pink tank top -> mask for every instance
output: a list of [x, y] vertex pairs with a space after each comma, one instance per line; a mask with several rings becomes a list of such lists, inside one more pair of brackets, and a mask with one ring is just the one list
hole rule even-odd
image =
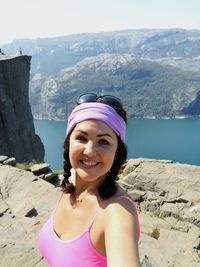
[[[97, 212], [88, 227], [79, 235], [73, 239], [69, 240], [61, 240], [57, 235], [54, 230], [53, 225], [53, 219], [55, 211], [54, 209], [50, 217], [47, 221], [43, 226], [39, 234], [39, 248], [42, 255], [47, 262], [49, 266], [54, 267], [107, 267], [106, 257], [98, 252], [94, 247], [91, 241], [90, 236], [90, 230], [97, 214]], [[129, 199], [128, 200], [134, 205], [135, 209], [136, 207], [134, 201], [128, 196], [124, 195], [118, 197]], [[140, 231], [139, 220], [138, 223], [138, 241], [140, 236]]]

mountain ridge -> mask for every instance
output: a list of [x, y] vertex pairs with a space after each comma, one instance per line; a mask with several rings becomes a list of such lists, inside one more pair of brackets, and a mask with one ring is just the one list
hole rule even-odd
[[[98, 33], [86, 33], [50, 38], [39, 38], [32, 40], [16, 40], [11, 43], [4, 46], [5, 53], [13, 53], [22, 46], [23, 54], [32, 54], [30, 92], [30, 100], [33, 112], [35, 118], [59, 119], [65, 119], [71, 107], [70, 101], [74, 101], [78, 94], [75, 90], [79, 89], [79, 94], [88, 91], [100, 93], [113, 93], [121, 97], [128, 109], [130, 116], [157, 118], [186, 117], [200, 114], [200, 102], [198, 94], [200, 88], [199, 84], [200, 58], [200, 30], [172, 29], [132, 29], [119, 31]], [[123, 57], [127, 55], [137, 58], [140, 62], [137, 68], [133, 68], [133, 63], [128, 62], [119, 68], [117, 62], [112, 66], [113, 71], [109, 80], [106, 75], [104, 66], [99, 63], [99, 57], [106, 54], [115, 59], [117, 55]], [[87, 65], [89, 59], [98, 61], [94, 65], [94, 72]], [[65, 79], [67, 74], [69, 77], [69, 71], [71, 71], [71, 79]], [[132, 96], [132, 104], [131, 100], [125, 101], [128, 96]], [[95, 65], [100, 64], [101, 71]], [[82, 64], [82, 70], [78, 67]], [[82, 81], [81, 87], [78, 83]], [[58, 88], [57, 95], [54, 94]], [[69, 83], [68, 87], [64, 82]]]
[[46, 77], [38, 74], [33, 77], [30, 84], [30, 97], [33, 113], [36, 118], [63, 120], [71, 110], [75, 102], [79, 95], [88, 92], [93, 92], [99, 94], [113, 94], [121, 98], [124, 105], [127, 110], [130, 117], [152, 117], [156, 118], [198, 115], [200, 113], [197, 108], [196, 114], [190, 114], [190, 106], [195, 100], [199, 106], [198, 94], [200, 86], [200, 77], [198, 73], [194, 72], [188, 73], [177, 68], [159, 64], [151, 61], [144, 60], [128, 54], [124, 55], [117, 55], [104, 54], [84, 59], [74, 66], [61, 70], [58, 75]]

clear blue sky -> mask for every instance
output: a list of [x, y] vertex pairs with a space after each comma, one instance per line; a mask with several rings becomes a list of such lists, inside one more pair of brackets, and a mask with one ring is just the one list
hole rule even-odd
[[4, 43], [19, 38], [26, 38], [49, 37], [65, 35], [86, 32], [90, 32], [113, 31], [123, 29], [158, 28], [173, 28], [200, 29], [200, 0], [0, 0], [0, 43]]

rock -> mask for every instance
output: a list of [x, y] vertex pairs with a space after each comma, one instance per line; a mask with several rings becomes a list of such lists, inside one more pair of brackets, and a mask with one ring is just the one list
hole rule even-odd
[[33, 160], [43, 161], [44, 157], [44, 147], [38, 135], [35, 134], [33, 119], [29, 102], [29, 84], [30, 66], [31, 56], [14, 56], [0, 57], [0, 131], [0, 154], [10, 157], [15, 157], [18, 162], [25, 162]]
[[56, 188], [51, 184], [43, 180], [39, 179], [32, 173], [13, 167], [6, 165], [0, 165], [0, 187], [1, 191], [0, 198], [0, 212], [1, 216], [0, 221], [0, 266], [5, 267], [25, 266], [28, 267], [39, 266], [37, 267], [47, 266], [38, 251], [37, 241], [38, 233], [43, 223], [48, 217], [55, 206], [60, 194], [60, 189]]
[[144, 267], [153, 267], [150, 262], [148, 257], [146, 256], [148, 255], [144, 255], [140, 260], [141, 260], [141, 266]]
[[43, 179], [47, 181], [50, 181], [54, 179], [58, 178], [58, 177], [55, 173], [51, 172], [47, 174], [46, 174]]
[[144, 198], [145, 194], [147, 193], [139, 190], [133, 189], [132, 191], [128, 191], [129, 195], [133, 197], [133, 198], [136, 202], [140, 202], [145, 199]]
[[37, 175], [41, 175], [41, 174], [43, 175], [45, 173], [49, 173], [50, 171], [50, 165], [46, 163], [42, 163], [40, 164], [36, 164], [32, 165], [30, 169], [33, 174]]
[[[129, 161], [128, 164], [133, 164], [133, 167], [129, 166], [124, 168], [126, 175], [121, 174], [120, 185], [125, 188], [128, 193], [135, 192], [141, 192], [139, 197], [139, 194], [132, 195], [137, 203], [140, 213], [141, 231], [142, 231], [139, 249], [142, 256], [146, 255], [150, 264], [156, 267], [168, 267], [177, 266], [186, 267], [190, 266], [195, 267], [200, 266], [199, 240], [200, 230], [200, 203], [200, 167], [184, 164], [174, 163], [168, 161], [137, 159], [135, 163], [134, 160]], [[131, 171], [127, 174], [128, 170]]]
[[183, 218], [183, 220], [190, 222], [200, 227], [200, 203], [199, 203], [195, 205], [193, 205], [193, 206], [189, 208], [184, 211]]
[[3, 155], [0, 155], [0, 163], [3, 163], [6, 159], [7, 161], [8, 157]]
[[[121, 186], [125, 186], [128, 193], [132, 194], [136, 199], [139, 212], [139, 217], [141, 229], [141, 238], [139, 242], [139, 248], [141, 263], [142, 267], [187, 267], [189, 266], [196, 267], [200, 266], [200, 241], [199, 210], [200, 196], [199, 175], [200, 167], [153, 160], [144, 160], [138, 160], [139, 165], [119, 182]], [[38, 251], [37, 244], [38, 233], [42, 225], [49, 216], [59, 198], [61, 188], [57, 188], [52, 184], [44, 180], [40, 179], [31, 172], [24, 171], [14, 167], [6, 165], [0, 165], [0, 259], [1, 257], [0, 266], [5, 267], [15, 266], [38, 267], [43, 267], [47, 266]], [[58, 180], [63, 179], [60, 174]], [[138, 189], [138, 184], [143, 185]]]
[[5, 165], [16, 166], [16, 162], [17, 163], [15, 158], [13, 157], [8, 159], [7, 159], [2, 163]]

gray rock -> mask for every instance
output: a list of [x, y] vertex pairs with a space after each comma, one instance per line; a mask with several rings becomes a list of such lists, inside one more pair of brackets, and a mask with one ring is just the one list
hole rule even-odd
[[46, 174], [43, 179], [47, 181], [50, 181], [54, 179], [58, 178], [58, 177], [55, 173], [51, 172], [47, 174]]
[[[148, 161], [143, 160], [130, 174], [126, 176], [120, 182], [124, 183], [127, 187], [129, 192], [133, 192], [132, 196], [136, 198], [139, 211], [139, 215], [141, 230], [141, 237], [139, 243], [139, 250], [142, 267], [187, 267], [189, 266], [196, 267], [200, 266], [199, 248], [200, 240], [199, 242], [200, 227], [196, 222], [199, 218], [199, 197], [200, 193], [199, 182], [199, 173], [200, 167], [191, 166], [158, 161]], [[38, 233], [42, 225], [46, 220], [55, 206], [60, 194], [60, 189], [34, 175], [33, 173], [25, 171], [6, 165], [0, 165], [0, 186], [1, 190], [0, 199], [0, 266], [4, 267], [17, 266], [34, 267], [43, 267], [47, 265], [38, 252], [37, 243]], [[135, 182], [143, 184], [144, 188], [149, 189], [144, 191], [135, 189]], [[161, 211], [166, 211], [165, 217], [161, 216]], [[167, 193], [159, 195], [162, 190]], [[177, 184], [171, 182], [177, 180]], [[145, 184], [151, 182], [150, 186]]]
[[144, 255], [141, 260], [141, 266], [144, 267], [153, 267], [151, 264], [147, 255]]
[[30, 169], [32, 173], [36, 175], [40, 175], [45, 173], [49, 173], [50, 171], [50, 165], [46, 163], [42, 163], [40, 164], [36, 164], [32, 165]]
[[14, 157], [6, 159], [3, 163], [5, 165], [16, 166], [16, 162], [17, 163], [15, 158]]
[[0, 211], [1, 215], [0, 220], [0, 267], [22, 266], [27, 267], [39, 266], [37, 267], [47, 266], [38, 251], [37, 241], [38, 233], [41, 228], [42, 224], [48, 217], [55, 206], [60, 194], [60, 190], [44, 180], [38, 179], [34, 179], [37, 177], [33, 173], [21, 170], [17, 168], [6, 165], [0, 165], [0, 186], [1, 190], [0, 199]]
[[[132, 169], [131, 166], [123, 170], [132, 170], [129, 174], [123, 176], [122, 172], [120, 183], [129, 192], [137, 191], [141, 192], [142, 197], [132, 194], [136, 201], [140, 212], [141, 229], [140, 254], [148, 256], [148, 261], [155, 267], [179, 267], [177, 266], [186, 267], [190, 266], [195, 267], [200, 266], [199, 247], [200, 223], [200, 211], [199, 207], [200, 199], [200, 167], [183, 164], [174, 163], [168, 161], [137, 159], [135, 164], [134, 160], [128, 161], [135, 165]], [[137, 167], [135, 167], [137, 162]]]
[[8, 157], [3, 155], [0, 155], [0, 163], [3, 163], [6, 159], [7, 161]]
[[10, 57], [6, 57], [0, 58], [0, 132], [0, 154], [10, 157], [15, 157], [18, 162], [30, 161], [34, 159], [42, 162], [44, 158], [44, 148], [39, 136], [35, 134], [33, 119], [29, 102], [29, 86], [30, 64], [31, 56], [18, 56]]

